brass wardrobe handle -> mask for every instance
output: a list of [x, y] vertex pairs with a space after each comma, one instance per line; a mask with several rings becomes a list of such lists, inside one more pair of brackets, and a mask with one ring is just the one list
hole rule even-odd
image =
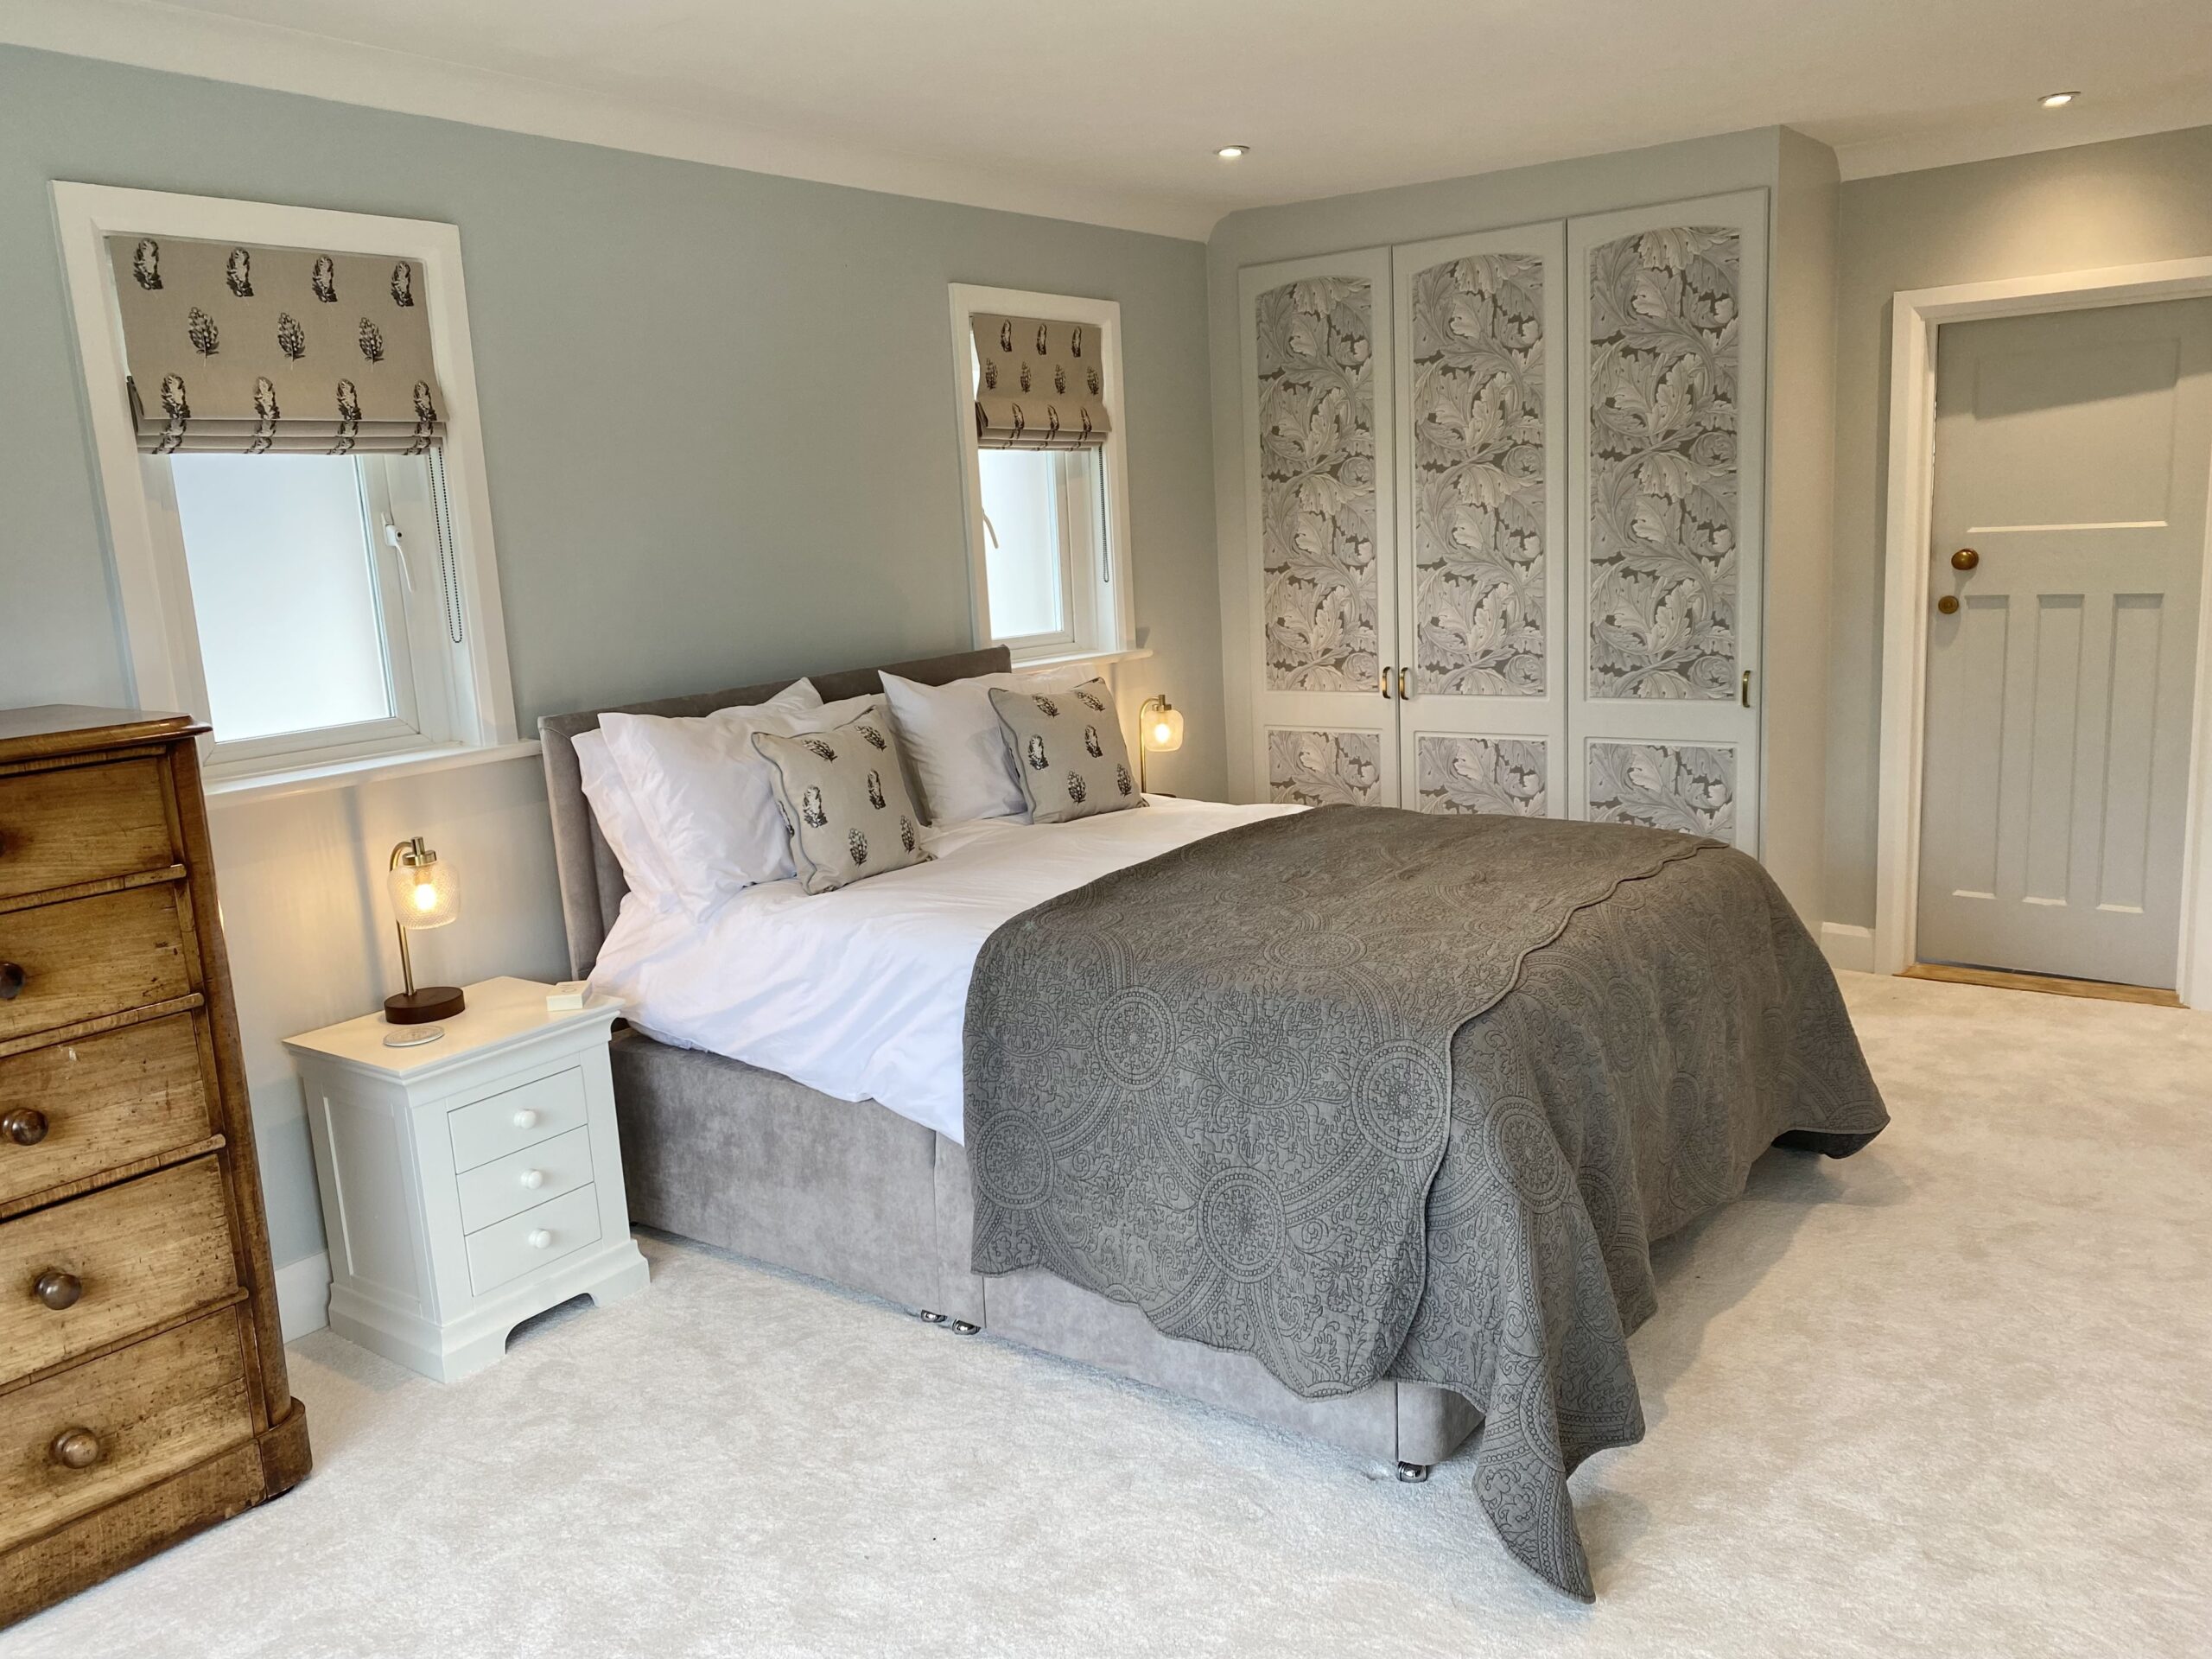
[[45, 1138], [49, 1124], [45, 1115], [35, 1107], [16, 1107], [0, 1116], [0, 1133], [15, 1144], [26, 1147], [36, 1145]]
[[1954, 569], [1963, 572], [1971, 571], [1978, 567], [1980, 560], [1978, 552], [1971, 548], [1961, 548], [1950, 556], [1950, 563]]
[[1936, 608], [1939, 613], [1947, 616], [1956, 613], [1960, 607], [1960, 601], [1955, 595], [1945, 594], [1937, 601]]
[[1409, 696], [1408, 685], [1409, 669], [1402, 666], [1397, 670], [1397, 695], [1400, 700], [1408, 700]]
[[1389, 665], [1385, 665], [1381, 669], [1379, 689], [1381, 696], [1388, 700], [1391, 696], [1391, 683], [1392, 670]]

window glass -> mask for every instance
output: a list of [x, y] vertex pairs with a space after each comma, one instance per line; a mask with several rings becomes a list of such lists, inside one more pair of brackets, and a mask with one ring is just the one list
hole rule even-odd
[[395, 713], [372, 545], [359, 462], [350, 458], [292, 454], [238, 455], [175, 454], [170, 461], [213, 723], [218, 743], [385, 720]]
[[978, 456], [985, 528], [986, 568], [992, 637], [1001, 640], [1063, 632], [1067, 626], [1064, 586], [1063, 522], [1058, 478], [1059, 456], [1042, 450], [981, 450]]

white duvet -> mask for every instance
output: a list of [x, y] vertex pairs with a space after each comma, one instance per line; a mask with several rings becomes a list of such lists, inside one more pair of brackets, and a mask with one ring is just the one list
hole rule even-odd
[[743, 889], [700, 924], [670, 902], [658, 908], [628, 894], [590, 980], [594, 992], [623, 998], [631, 1023], [660, 1041], [714, 1052], [785, 1075], [838, 1099], [871, 1099], [958, 1142], [963, 1137], [963, 1025], [969, 982], [980, 946], [996, 927], [1020, 912], [1104, 874], [1237, 825], [1299, 810], [1289, 806], [1236, 806], [1154, 797], [1151, 806], [1043, 826], [997, 818], [949, 825], [925, 839], [935, 860], [810, 897], [792, 879]]

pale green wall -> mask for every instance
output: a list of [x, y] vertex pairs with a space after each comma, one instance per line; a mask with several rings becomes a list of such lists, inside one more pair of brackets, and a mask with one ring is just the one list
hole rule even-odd
[[[1223, 780], [1204, 249], [1196, 243], [808, 183], [435, 121], [3, 47], [0, 54], [0, 703], [120, 701], [125, 690], [99, 494], [48, 187], [56, 178], [451, 221], [461, 230], [511, 662], [524, 728], [540, 714], [964, 646], [970, 630], [944, 289], [952, 282], [1096, 295], [1122, 302], [1138, 626], [1158, 655], [1124, 673], [1125, 696], [1166, 690], [1189, 715], [1185, 749], [1157, 765], [1164, 788], [1217, 794]], [[429, 972], [557, 974], [563, 967], [541, 783], [524, 764], [218, 811], [218, 857], [279, 1262], [321, 1248], [300, 1106], [281, 1036], [367, 1008], [397, 969], [367, 875], [397, 833], [430, 833], [476, 877], [464, 921], [423, 941]]]
[[1834, 569], [1831, 623], [1827, 919], [1865, 926], [1873, 919], [1891, 296], [1900, 290], [2212, 254], [2212, 128], [2197, 129], [1847, 183], [1841, 188], [1837, 366]]

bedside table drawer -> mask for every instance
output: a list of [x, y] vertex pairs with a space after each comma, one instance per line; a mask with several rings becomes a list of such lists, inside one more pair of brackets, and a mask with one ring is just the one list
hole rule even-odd
[[226, 1309], [6, 1395], [0, 1414], [0, 1546], [48, 1530], [238, 1444], [250, 1441], [253, 1433], [239, 1311]]
[[166, 881], [120, 892], [0, 913], [0, 963], [12, 968], [0, 990], [0, 1039], [25, 1035], [181, 996], [194, 990], [184, 945], [184, 925], [177, 909], [178, 883]]
[[216, 1158], [207, 1157], [0, 1224], [0, 1383], [52, 1366], [217, 1300], [237, 1287], [237, 1278], [220, 1174]]
[[595, 1186], [588, 1185], [467, 1236], [466, 1240], [473, 1291], [480, 1296], [600, 1239], [601, 1230]]
[[160, 763], [151, 758], [0, 777], [0, 898], [15, 897], [100, 879], [164, 868], [175, 860]]
[[179, 1014], [89, 1038], [33, 1050], [0, 1061], [0, 1205], [191, 1144], [210, 1134], [210, 1112], [193, 1015]]
[[572, 1068], [455, 1109], [448, 1116], [455, 1171], [465, 1171], [581, 1127], [586, 1123], [588, 1109], [582, 1071]]
[[466, 1172], [458, 1178], [463, 1232], [472, 1233], [592, 1182], [593, 1173], [588, 1128], [581, 1128]]

